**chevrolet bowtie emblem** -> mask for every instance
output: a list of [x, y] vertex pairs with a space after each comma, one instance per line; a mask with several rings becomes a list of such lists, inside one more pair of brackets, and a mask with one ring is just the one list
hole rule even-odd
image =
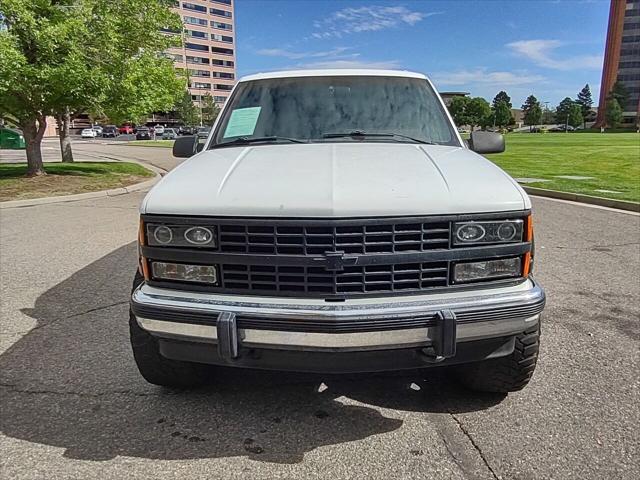
[[349, 266], [357, 264], [357, 257], [353, 256], [348, 256], [342, 251], [337, 251], [335, 252], [325, 252], [323, 257], [315, 258], [314, 257], [314, 261], [324, 263], [325, 270], [333, 272], [343, 271], [345, 266]]

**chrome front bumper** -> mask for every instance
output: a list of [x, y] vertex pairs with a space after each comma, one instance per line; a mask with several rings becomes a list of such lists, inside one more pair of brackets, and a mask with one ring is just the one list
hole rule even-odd
[[447, 341], [457, 343], [515, 335], [538, 323], [545, 301], [544, 290], [530, 279], [518, 285], [491, 289], [415, 296], [349, 300], [338, 303], [329, 303], [322, 300], [227, 296], [160, 289], [143, 284], [133, 292], [131, 302], [132, 311], [140, 327], [163, 339], [202, 343], [229, 343], [229, 327], [237, 347], [289, 350], [352, 351], [423, 347], [436, 344], [443, 339], [443, 317], [450, 318], [447, 329], [453, 328], [453, 341], [449, 331]]

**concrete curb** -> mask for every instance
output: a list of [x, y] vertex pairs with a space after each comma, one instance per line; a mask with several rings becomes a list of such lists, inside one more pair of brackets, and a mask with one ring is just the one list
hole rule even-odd
[[525, 191], [532, 195], [576, 202], [629, 211], [636, 212], [640, 212], [640, 203], [605, 198], [588, 195], [565, 192], [538, 188], [534, 187], [522, 186]]
[[67, 202], [97, 198], [116, 196], [130, 193], [146, 189], [151, 187], [160, 180], [166, 171], [154, 166], [135, 160], [128, 160], [129, 163], [135, 163], [155, 173], [154, 178], [129, 186], [106, 190], [76, 194], [20, 200], [0, 202], [0, 210], [3, 209], [25, 207], [50, 204]]

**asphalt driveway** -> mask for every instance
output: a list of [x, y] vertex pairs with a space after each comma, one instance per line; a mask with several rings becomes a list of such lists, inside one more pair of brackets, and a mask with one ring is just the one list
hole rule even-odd
[[[188, 392], [174, 392], [146, 384], [136, 371], [128, 343], [127, 300], [136, 262], [137, 206], [143, 194], [131, 194], [118, 197], [0, 210], [1, 343], [0, 354], [0, 477], [9, 479], [286, 478], [453, 478], [458, 479], [639, 478], [639, 387], [640, 248], [640, 216], [540, 199], [535, 200], [537, 256], [536, 277], [547, 288], [548, 304], [543, 325], [542, 352], [538, 369], [529, 387], [510, 396], [475, 396], [459, 389], [442, 369], [419, 375], [354, 376], [345, 379], [281, 374], [225, 372], [214, 386]], [[170, 169], [175, 163], [160, 149], [136, 147], [149, 160]]]

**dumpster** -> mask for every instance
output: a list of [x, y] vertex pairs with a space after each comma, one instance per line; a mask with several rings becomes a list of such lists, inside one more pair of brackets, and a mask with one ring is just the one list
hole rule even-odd
[[25, 149], [26, 147], [24, 138], [21, 132], [17, 130], [9, 128], [4, 127], [0, 127], [0, 149]]

